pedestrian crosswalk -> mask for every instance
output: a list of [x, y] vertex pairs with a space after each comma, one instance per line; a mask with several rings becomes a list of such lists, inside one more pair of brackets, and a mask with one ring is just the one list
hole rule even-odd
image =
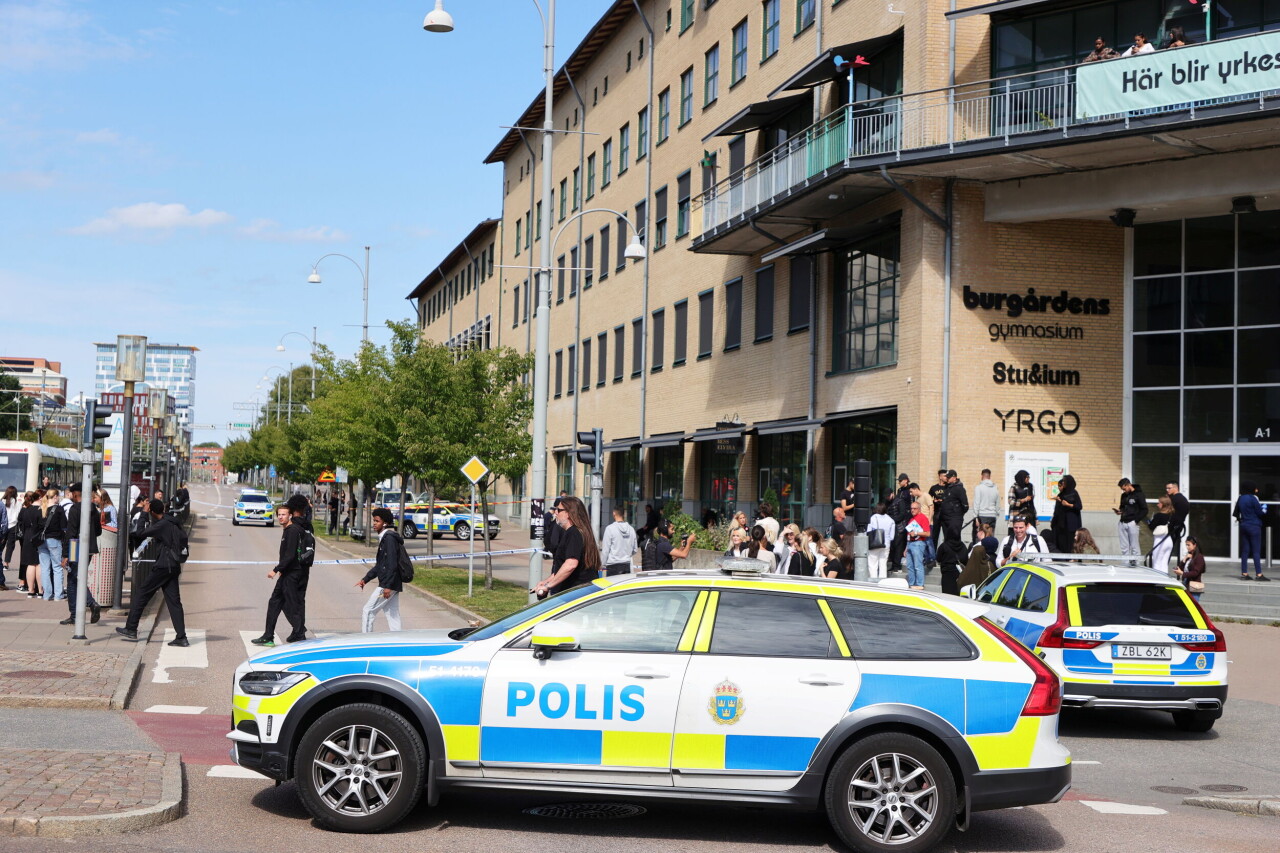
[[187, 629], [186, 636], [190, 645], [186, 647], [176, 647], [168, 645], [178, 636], [173, 628], [167, 628], [153, 671], [152, 682], [161, 684], [172, 683], [168, 670], [172, 668], [208, 668], [209, 664], [205, 629]]

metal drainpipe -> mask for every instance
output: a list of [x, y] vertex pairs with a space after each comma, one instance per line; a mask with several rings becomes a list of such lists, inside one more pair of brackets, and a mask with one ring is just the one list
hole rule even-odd
[[[808, 315], [809, 329], [809, 354], [808, 401], [807, 416], [809, 420], [816, 419], [817, 362], [817, 347], [816, 304], [818, 272], [817, 255], [811, 255], [811, 269], [809, 289], [809, 311]], [[810, 425], [806, 430], [806, 462], [807, 472], [804, 495], [804, 504], [806, 508], [815, 504], [816, 490], [815, 486], [816, 472], [816, 439], [817, 427]]]
[[[585, 182], [586, 178], [585, 157], [586, 111], [585, 103], [565, 63], [564, 72], [568, 83], [580, 107], [582, 119], [582, 128], [579, 134], [580, 145], [579, 158], [579, 185], [581, 193], [579, 201], [579, 210], [586, 210]], [[579, 373], [583, 368], [583, 361], [580, 337], [581, 309], [583, 294], [581, 285], [584, 277], [574, 270], [570, 274], [571, 291], [573, 276], [578, 275], [579, 284], [575, 301], [575, 319], [573, 344], [578, 354], [574, 364]], [[572, 433], [575, 443], [579, 424], [579, 402], [582, 384], [575, 375], [574, 380], [578, 385], [578, 389], [573, 389]], [[575, 266], [582, 266], [582, 245], [584, 216], [577, 219], [577, 245], [578, 261]], [[576, 466], [573, 467], [574, 479], [576, 483]]]
[[[648, 221], [651, 215], [652, 181], [652, 169], [653, 157], [650, 150], [646, 156], [645, 222], [635, 224], [645, 235], [646, 250], [642, 273], [641, 364], [641, 382], [639, 424], [639, 437], [642, 441], [646, 435], [647, 397], [650, 263], [651, 253], [648, 238]], [[633, 4], [648, 33], [648, 87], [646, 113], [651, 129], [654, 104], [654, 53], [655, 47], [654, 30], [641, 8], [639, 0], [633, 0]], [[638, 479], [643, 492], [647, 462], [648, 450], [642, 445], [638, 451]], [[651, 133], [646, 133], [646, 139], [652, 148]]]
[[475, 274], [474, 256], [470, 252], [465, 240], [460, 243], [468, 256], [472, 272], [473, 282], [473, 291], [475, 295], [474, 303], [475, 315], [473, 322], [478, 322], [479, 316], [479, 293], [478, 278]]
[[944, 184], [944, 205], [946, 224], [944, 239], [944, 340], [942, 389], [941, 402], [941, 456], [939, 468], [949, 469], [948, 459], [949, 447], [949, 416], [952, 310], [953, 211], [954, 179], [949, 177]]

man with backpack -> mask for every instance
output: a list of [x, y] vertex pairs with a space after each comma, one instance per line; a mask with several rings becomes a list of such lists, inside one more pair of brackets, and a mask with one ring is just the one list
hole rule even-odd
[[[102, 531], [100, 516], [96, 510], [90, 512], [89, 545], [86, 555], [82, 552], [76, 560], [71, 559], [71, 543], [77, 540], [80, 531], [82, 511], [82, 484], [73, 482], [68, 488], [68, 494], [73, 501], [68, 514], [68, 525], [63, 540], [63, 565], [67, 570], [67, 579], [66, 583], [69, 617], [58, 624], [65, 625], [74, 625], [76, 618], [78, 573], [82, 564], [87, 571], [92, 555], [99, 554], [98, 539]], [[97, 623], [101, 616], [101, 609], [94, 597], [91, 589], [87, 589], [86, 603], [90, 611], [90, 623]]]
[[185, 617], [179, 590], [180, 569], [189, 554], [187, 536], [177, 524], [165, 515], [165, 504], [159, 500], [150, 500], [148, 510], [152, 523], [140, 532], [141, 540], [153, 539], [157, 545], [155, 563], [139, 590], [135, 590], [125, 626], [116, 628], [116, 632], [129, 641], [139, 641], [137, 630], [143, 611], [157, 591], [163, 592], [176, 636], [168, 645], [178, 647], [186, 647], [190, 645], [185, 633]]
[[1005, 539], [1000, 551], [1001, 557], [1000, 566], [1016, 560], [1023, 554], [1040, 554], [1045, 552], [1040, 543], [1039, 537], [1035, 533], [1028, 530], [1027, 520], [1020, 516], [1015, 516], [1012, 521], [1012, 533]]
[[265, 627], [263, 635], [250, 641], [257, 646], [274, 646], [276, 625], [282, 610], [292, 629], [285, 642], [296, 642], [306, 639], [305, 614], [305, 599], [309, 578], [309, 571], [315, 559], [315, 539], [311, 525], [304, 517], [308, 506], [305, 497], [295, 494], [277, 512], [277, 521], [282, 529], [279, 561], [267, 575], [268, 579], [275, 579], [276, 583], [268, 602]]
[[413, 568], [401, 536], [396, 531], [394, 517], [388, 508], [378, 508], [373, 511], [372, 524], [373, 530], [378, 537], [377, 553], [374, 565], [355, 585], [363, 589], [367, 582], [376, 578], [379, 585], [364, 606], [362, 614], [362, 632], [373, 633], [375, 619], [379, 612], [385, 613], [389, 631], [402, 631], [399, 607], [399, 597], [405, 580], [412, 580]]

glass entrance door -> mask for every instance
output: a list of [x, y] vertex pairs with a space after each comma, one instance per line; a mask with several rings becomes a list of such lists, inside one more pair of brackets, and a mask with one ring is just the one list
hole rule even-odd
[[[1209, 557], [1235, 558], [1239, 555], [1238, 530], [1231, 512], [1243, 482], [1252, 482], [1258, 489], [1259, 498], [1266, 504], [1268, 513], [1280, 512], [1280, 449], [1273, 446], [1252, 447], [1237, 445], [1188, 445], [1183, 448], [1180, 483], [1191, 504], [1191, 510], [1188, 520], [1188, 532], [1196, 536], [1205, 555]], [[1153, 497], [1163, 493], [1163, 483], [1148, 493]]]

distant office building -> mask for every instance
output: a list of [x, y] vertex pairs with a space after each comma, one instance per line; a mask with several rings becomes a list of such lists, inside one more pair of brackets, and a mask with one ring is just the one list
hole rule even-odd
[[66, 405], [67, 379], [61, 372], [61, 363], [35, 357], [0, 357], [0, 373], [9, 374], [16, 378], [23, 394], [43, 402], [51, 408], [60, 408]]
[[225, 474], [222, 464], [223, 447], [194, 447], [191, 451], [191, 481], [201, 483], [221, 483]]
[[[180, 427], [185, 430], [190, 430], [194, 400], [194, 392], [196, 373], [196, 347], [173, 344], [147, 343], [145, 380], [148, 384], [167, 389], [176, 402], [176, 413]], [[120, 383], [115, 380], [116, 344], [112, 343], [96, 343], [95, 374], [95, 394], [99, 396], [106, 392], [119, 390]]]

